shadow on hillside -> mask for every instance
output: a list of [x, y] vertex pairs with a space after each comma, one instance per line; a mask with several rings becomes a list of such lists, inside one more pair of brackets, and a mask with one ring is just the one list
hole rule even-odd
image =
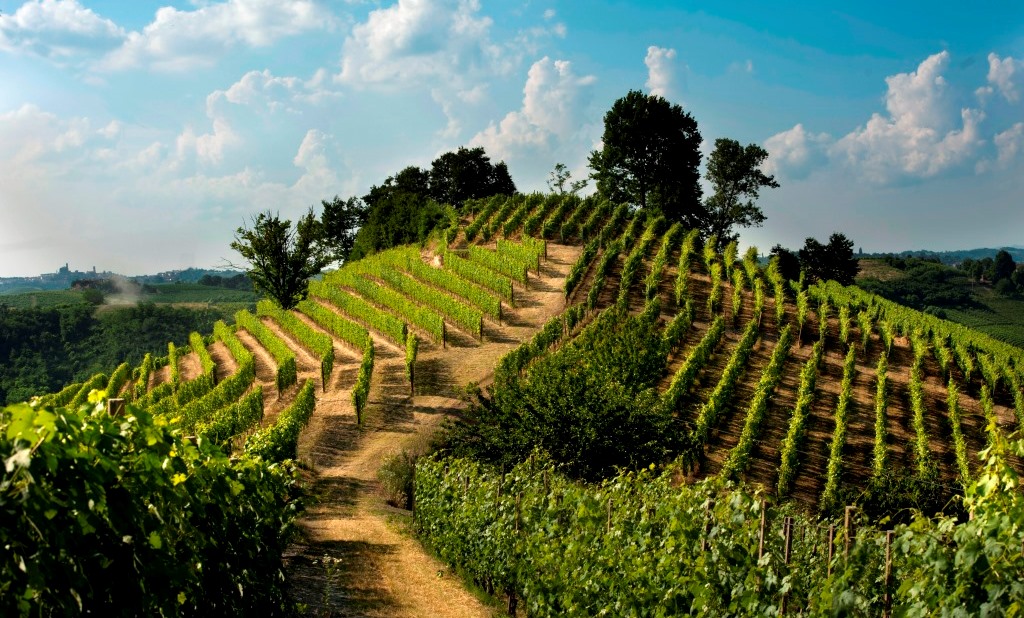
[[361, 541], [331, 541], [311, 544], [296, 543], [285, 557], [285, 572], [291, 594], [296, 602], [305, 605], [306, 615], [339, 617], [344, 616], [393, 615], [399, 610], [397, 601], [378, 579], [368, 578], [367, 574], [379, 572], [380, 564], [388, 555], [396, 553], [394, 545], [370, 543]]
[[456, 382], [448, 366], [441, 358], [431, 358], [416, 361], [416, 383], [415, 387], [417, 395], [427, 395], [452, 396], [461, 386]]

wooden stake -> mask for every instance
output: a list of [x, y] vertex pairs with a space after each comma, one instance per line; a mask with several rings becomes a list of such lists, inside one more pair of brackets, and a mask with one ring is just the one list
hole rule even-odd
[[883, 618], [889, 618], [891, 614], [892, 596], [891, 592], [892, 580], [892, 561], [891, 552], [894, 535], [894, 531], [886, 531], [885, 571], [884, 574], [884, 589], [885, 591], [883, 599], [884, 603], [883, 612]]
[[853, 525], [852, 517], [855, 506], [847, 506], [845, 509], [845, 519], [844, 523], [845, 533], [845, 539], [844, 558], [848, 558], [851, 545], [851, 540]]
[[762, 501], [761, 507], [759, 531], [758, 554], [758, 562], [762, 559], [764, 551], [764, 543], [766, 527], [766, 504]]
[[828, 560], [827, 577], [831, 577], [832, 567], [832, 562], [834, 555], [834, 548], [835, 526], [836, 525], [832, 524], [829, 526], [828, 537]]
[[107, 412], [112, 417], [118, 417], [124, 414], [126, 406], [125, 399], [121, 398], [110, 398], [107, 403]]
[[[791, 558], [793, 517], [787, 516], [784, 521], [784, 564], [788, 566]], [[788, 593], [784, 593], [782, 598], [780, 614], [787, 614], [788, 597]]]
[[520, 525], [521, 501], [521, 493], [517, 493], [515, 502], [514, 525], [514, 531], [519, 533]]
[[610, 497], [607, 502], [607, 518], [606, 529], [609, 534], [611, 532], [612, 524], [612, 500]]

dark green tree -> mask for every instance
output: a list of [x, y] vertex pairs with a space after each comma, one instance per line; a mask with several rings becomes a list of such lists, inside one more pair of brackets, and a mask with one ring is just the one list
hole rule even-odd
[[1000, 250], [996, 255], [993, 261], [992, 268], [992, 275], [991, 279], [993, 283], [997, 283], [1002, 280], [1011, 278], [1016, 269], [1016, 265], [1010, 253], [1005, 250]]
[[310, 208], [307, 214], [300, 218], [293, 229], [290, 221], [268, 211], [253, 217], [251, 229], [244, 226], [237, 229], [231, 248], [238, 252], [249, 263], [248, 274], [255, 286], [285, 309], [291, 309], [308, 295], [308, 279], [318, 273], [333, 260], [330, 252], [324, 247], [322, 227]]
[[500, 194], [511, 195], [516, 192], [516, 187], [510, 176], [505, 163], [492, 164], [482, 147], [468, 149], [462, 146], [458, 150], [445, 153], [432, 162], [429, 174], [429, 195], [439, 203], [452, 205], [458, 207], [466, 200]]
[[778, 258], [778, 269], [783, 278], [794, 281], [799, 279], [801, 266], [800, 259], [797, 254], [777, 243], [771, 250], [770, 256]]
[[804, 247], [798, 252], [802, 269], [812, 281], [822, 281], [833, 280], [844, 285], [852, 285], [859, 270], [859, 263], [853, 252], [854, 243], [843, 234], [839, 233], [832, 233], [828, 243], [823, 245], [814, 238], [807, 238]]
[[352, 250], [358, 229], [365, 223], [368, 209], [363, 201], [355, 197], [344, 200], [336, 196], [330, 201], [322, 200], [323, 210], [321, 216], [321, 222], [323, 234], [323, 240], [334, 260], [341, 261], [347, 260]]
[[756, 144], [742, 146], [736, 139], [720, 138], [715, 140], [715, 147], [707, 163], [706, 177], [715, 192], [705, 203], [707, 220], [704, 230], [707, 237], [716, 236], [721, 247], [738, 238], [738, 234], [732, 231], [734, 227], [762, 226], [766, 216], [756, 204], [761, 188], [779, 188], [773, 176], [766, 175], [760, 168], [768, 156], [768, 152]]
[[616, 101], [604, 117], [603, 147], [590, 153], [589, 161], [599, 194], [614, 202], [628, 203], [664, 215], [669, 222], [680, 222], [688, 228], [703, 227], [707, 217], [701, 202], [702, 192], [699, 182], [701, 158], [700, 148], [702, 141], [695, 119], [681, 108], [656, 95], [648, 95], [634, 90]]

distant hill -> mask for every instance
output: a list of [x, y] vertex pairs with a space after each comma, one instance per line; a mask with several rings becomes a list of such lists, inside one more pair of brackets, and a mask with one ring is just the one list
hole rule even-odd
[[1024, 261], [1024, 247], [1001, 247], [999, 248], [982, 248], [946, 251], [918, 250], [910, 250], [894, 252], [870, 253], [862, 253], [857, 256], [861, 258], [879, 258], [891, 255], [903, 257], [914, 257], [924, 259], [937, 259], [944, 264], [951, 265], [959, 264], [966, 259], [980, 260], [986, 258], [993, 258], [1001, 250], [1007, 251], [1013, 258], [1015, 262]]

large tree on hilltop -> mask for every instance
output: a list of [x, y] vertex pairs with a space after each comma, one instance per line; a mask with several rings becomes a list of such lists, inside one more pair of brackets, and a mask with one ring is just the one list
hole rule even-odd
[[602, 148], [591, 153], [589, 161], [599, 194], [614, 202], [623, 202], [663, 214], [671, 222], [680, 222], [688, 228], [701, 227], [706, 218], [701, 200], [700, 173], [702, 139], [695, 119], [678, 105], [672, 104], [660, 96], [644, 94], [634, 90], [616, 101], [604, 117], [605, 128], [602, 137]]
[[715, 148], [709, 159], [705, 176], [715, 191], [705, 204], [706, 220], [704, 231], [708, 237], [715, 236], [722, 246], [738, 238], [738, 234], [732, 231], [734, 227], [762, 226], [765, 216], [756, 203], [761, 188], [779, 188], [773, 176], [763, 173], [760, 168], [768, 156], [768, 152], [756, 144], [742, 146], [736, 139], [720, 138], [715, 140]]
[[430, 196], [440, 203], [459, 206], [466, 200], [485, 197], [498, 194], [512, 195], [516, 192], [516, 188], [503, 161], [493, 165], [482, 147], [468, 149], [461, 146], [458, 150], [445, 153], [432, 162], [429, 174], [429, 185]]
[[247, 271], [256, 289], [265, 293], [283, 308], [290, 309], [307, 296], [308, 279], [317, 274], [334, 258], [323, 242], [322, 228], [311, 207], [307, 214], [300, 218], [293, 230], [290, 220], [282, 220], [279, 215], [268, 212], [260, 213], [252, 219], [252, 228], [242, 227], [237, 229], [231, 248], [237, 251], [251, 265]]
[[365, 223], [367, 214], [367, 206], [361, 199], [353, 197], [344, 200], [336, 195], [331, 201], [323, 200], [322, 204], [323, 210], [321, 216], [323, 239], [335, 260], [346, 261], [351, 253], [358, 229]]
[[799, 250], [799, 257], [802, 269], [812, 281], [822, 281], [833, 280], [844, 285], [852, 285], [859, 270], [859, 260], [854, 256], [853, 247], [854, 243], [843, 234], [834, 232], [829, 238], [829, 242], [824, 245], [812, 237], [806, 238], [804, 247]]

